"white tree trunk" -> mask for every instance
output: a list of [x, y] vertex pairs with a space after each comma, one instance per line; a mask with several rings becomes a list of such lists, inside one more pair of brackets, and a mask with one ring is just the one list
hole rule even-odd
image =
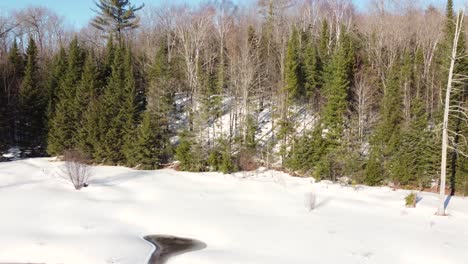
[[451, 89], [452, 91], [453, 72], [454, 68], [457, 57], [457, 47], [463, 21], [464, 12], [460, 11], [457, 16], [456, 27], [453, 43], [452, 51], [451, 56], [451, 61], [448, 80], [445, 100], [444, 115], [442, 131], [442, 148], [441, 169], [440, 192], [440, 197], [439, 206], [438, 210], [436, 214], [441, 216], [446, 215], [445, 208], [445, 197], [446, 175], [447, 158], [448, 138], [448, 126], [450, 105]]

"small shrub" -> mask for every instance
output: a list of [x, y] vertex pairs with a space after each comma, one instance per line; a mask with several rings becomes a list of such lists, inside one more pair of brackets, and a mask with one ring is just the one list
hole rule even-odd
[[405, 203], [406, 207], [414, 207], [412, 208], [416, 207], [417, 198], [417, 194], [414, 192], [412, 192], [406, 196], [405, 199]]
[[232, 173], [236, 171], [237, 171], [237, 167], [235, 165], [233, 161], [233, 158], [230, 152], [226, 151], [222, 153], [222, 159], [221, 164], [219, 170], [220, 171], [225, 174]]
[[212, 171], [218, 171], [220, 167], [222, 160], [221, 154], [216, 150], [212, 150], [214, 151], [211, 151], [208, 157], [207, 162], [209, 166]]
[[315, 192], [312, 191], [306, 194], [305, 195], [305, 205], [307, 210], [310, 211], [314, 210], [316, 207], [316, 196]]
[[259, 165], [255, 161], [254, 152], [250, 150], [246, 149], [244, 149], [239, 152], [238, 163], [239, 169], [242, 171], [253, 171], [257, 169], [258, 169]]
[[67, 177], [72, 183], [76, 190], [80, 190], [83, 187], [87, 187], [89, 178], [92, 176], [92, 168], [86, 163], [89, 161], [89, 157], [85, 154], [77, 150], [66, 150], [63, 156], [63, 160], [65, 161], [63, 170]]

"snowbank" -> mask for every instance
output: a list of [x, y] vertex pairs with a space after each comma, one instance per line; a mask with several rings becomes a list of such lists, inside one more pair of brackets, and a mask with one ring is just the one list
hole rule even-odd
[[[0, 164], [0, 262], [30, 262], [75, 264], [92, 263], [116, 263], [127, 264], [146, 263], [154, 247], [141, 238], [149, 234], [167, 234], [198, 239], [207, 244], [207, 248], [175, 257], [168, 262], [176, 264], [285, 264], [336, 263], [421, 264], [463, 264], [468, 258], [468, 200], [456, 197], [451, 199], [448, 209], [449, 217], [434, 216], [437, 205], [437, 196], [429, 193], [422, 194], [422, 199], [414, 209], [404, 208], [404, 197], [409, 191], [392, 191], [388, 188], [361, 188], [357, 191], [352, 188], [322, 183], [312, 183], [310, 179], [290, 177], [280, 172], [242, 173], [227, 175], [216, 173], [188, 173], [169, 170], [139, 171], [118, 167], [96, 167], [89, 187], [76, 192], [72, 185], [60, 176], [60, 162], [51, 162], [47, 159], [29, 159]], [[317, 208], [309, 212], [304, 203], [306, 195], [312, 191], [317, 195]]]

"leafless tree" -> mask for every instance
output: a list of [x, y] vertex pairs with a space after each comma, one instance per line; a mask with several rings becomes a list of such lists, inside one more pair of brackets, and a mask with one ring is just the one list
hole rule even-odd
[[86, 164], [87, 160], [88, 160], [84, 154], [79, 151], [75, 150], [67, 150], [64, 154], [63, 158], [64, 162], [63, 168], [63, 172], [67, 177], [73, 185], [76, 190], [79, 190], [84, 187], [88, 186], [88, 181], [92, 176], [92, 167]]
[[[461, 106], [459, 102], [455, 103], [451, 102], [451, 95], [454, 83], [458, 82], [462, 82], [466, 80], [466, 75], [461, 80], [454, 75], [454, 70], [456, 61], [461, 58], [458, 52], [459, 47], [458, 46], [460, 36], [462, 32], [464, 15], [464, 11], [459, 11], [457, 15], [455, 31], [451, 55], [451, 60], [447, 85], [444, 108], [444, 115], [442, 127], [442, 144], [441, 167], [441, 172], [439, 206], [437, 211], [437, 215], [446, 215], [445, 206], [445, 191], [446, 181], [447, 159], [447, 151], [449, 148], [453, 149], [454, 147], [450, 143], [450, 134], [457, 134], [455, 136], [462, 136], [465, 144], [468, 144], [467, 139], [462, 135], [449, 129], [449, 119], [451, 112], [459, 113], [464, 120], [468, 120], [468, 108]], [[468, 156], [468, 153], [460, 153]]]

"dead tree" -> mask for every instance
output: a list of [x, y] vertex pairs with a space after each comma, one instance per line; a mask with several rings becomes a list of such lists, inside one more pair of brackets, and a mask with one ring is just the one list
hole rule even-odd
[[449, 120], [449, 116], [451, 111], [459, 111], [464, 113], [465, 117], [468, 117], [468, 113], [467, 109], [455, 107], [451, 106], [451, 94], [453, 87], [452, 87], [456, 80], [454, 80], [454, 70], [456, 61], [460, 58], [457, 54], [458, 43], [462, 30], [463, 21], [464, 15], [464, 11], [459, 11], [457, 17], [456, 21], [456, 25], [451, 55], [451, 59], [447, 86], [445, 99], [444, 114], [443, 122], [442, 127], [442, 149], [441, 168], [440, 191], [440, 197], [439, 206], [436, 214], [441, 216], [446, 215], [445, 208], [445, 191], [446, 181], [447, 159], [447, 149], [450, 148], [449, 143], [449, 132], [451, 132], [448, 126]]

